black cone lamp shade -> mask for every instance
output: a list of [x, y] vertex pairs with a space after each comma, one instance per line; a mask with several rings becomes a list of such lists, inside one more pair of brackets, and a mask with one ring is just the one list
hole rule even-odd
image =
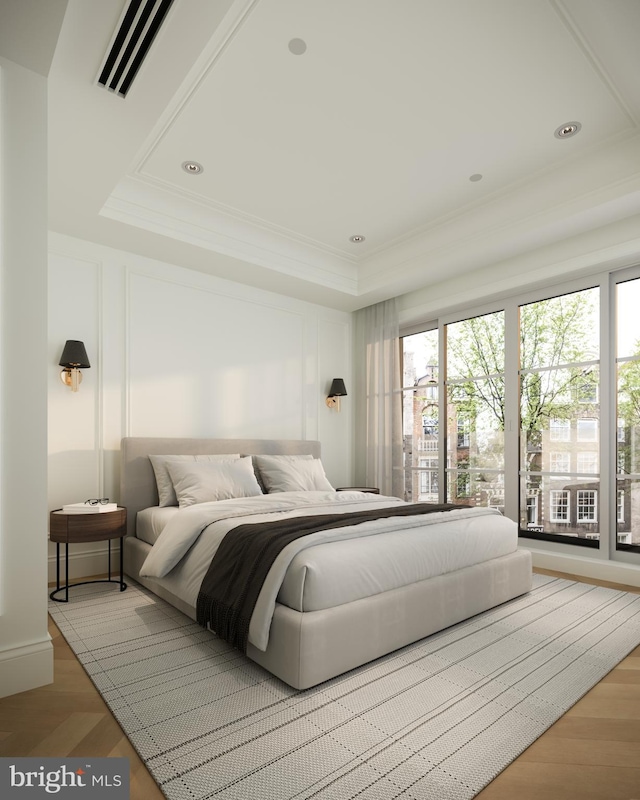
[[339, 378], [333, 378], [331, 386], [326, 401], [326, 403], [329, 408], [333, 408], [339, 411], [340, 409], [340, 403], [339, 398], [343, 396], [347, 396], [346, 388], [343, 379]]
[[59, 365], [68, 368], [91, 368], [83, 341], [73, 340], [67, 340], [65, 344]]
[[64, 347], [59, 363], [63, 368], [61, 375], [62, 382], [70, 386], [73, 392], [77, 392], [82, 376], [79, 370], [90, 368], [90, 364], [83, 341], [73, 340], [67, 340]]
[[347, 396], [347, 392], [345, 387], [344, 380], [340, 378], [333, 378], [328, 397], [332, 397]]

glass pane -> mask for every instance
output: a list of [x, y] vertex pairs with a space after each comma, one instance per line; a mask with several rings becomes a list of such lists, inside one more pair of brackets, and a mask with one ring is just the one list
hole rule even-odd
[[[403, 392], [403, 460], [405, 470], [404, 500], [411, 501], [438, 502], [437, 480], [439, 424], [438, 401], [439, 396], [437, 360], [438, 352], [438, 330], [433, 330], [402, 338], [403, 356], [403, 378], [405, 388]], [[418, 467], [432, 467], [429, 471], [418, 473]]]
[[466, 378], [479, 378], [485, 376], [500, 374], [504, 371], [504, 312], [500, 311], [490, 314], [476, 317], [447, 325], [447, 380]]
[[640, 482], [637, 477], [640, 473], [640, 316], [638, 312], [640, 301], [640, 278], [616, 284], [616, 295], [617, 395], [617, 420], [616, 437], [617, 453], [616, 466], [617, 478], [616, 515], [618, 544], [640, 546]]
[[624, 362], [618, 365], [617, 393], [617, 472], [622, 475], [635, 474], [640, 474], [640, 360]]
[[521, 477], [520, 527], [525, 530], [570, 536], [578, 538], [599, 539], [599, 481], [574, 478], [560, 475], [546, 476], [533, 473]]
[[616, 291], [616, 326], [617, 358], [624, 358], [635, 355], [640, 355], [640, 319], [638, 312], [640, 305], [640, 279], [636, 279], [617, 284]]
[[463, 384], [455, 384], [448, 387], [448, 396], [447, 445], [449, 466], [466, 469], [470, 467], [479, 468], [502, 469], [504, 465], [504, 381], [501, 376], [490, 380], [469, 381]]
[[589, 410], [590, 417], [576, 417], [581, 409], [574, 409], [567, 411], [572, 415], [567, 419], [553, 418], [549, 420], [541, 416], [536, 420], [537, 428], [521, 431], [521, 469], [530, 473], [541, 472], [587, 474], [599, 474], [600, 469], [599, 452], [599, 419], [595, 415], [598, 411], [593, 408]]
[[617, 482], [617, 544], [632, 545], [640, 546], [640, 479], [619, 478]]
[[414, 469], [405, 471], [404, 499], [410, 502], [439, 502], [438, 485], [438, 473], [437, 469], [431, 470], [426, 470]]
[[[597, 422], [599, 415], [599, 403], [598, 388], [600, 376], [598, 366], [587, 367], [572, 367], [528, 372], [521, 375], [521, 427], [523, 431], [548, 430], [551, 441], [569, 441], [572, 435], [571, 430], [580, 426], [580, 438], [591, 436], [593, 441], [597, 441]], [[578, 425], [577, 419], [586, 420]]]
[[521, 306], [520, 311], [520, 365], [523, 370], [554, 366], [599, 359], [599, 288], [594, 288]]
[[504, 473], [480, 473], [449, 470], [447, 474], [447, 498], [449, 502], [471, 506], [486, 507], [495, 507], [504, 513]]
[[402, 337], [403, 355], [403, 387], [409, 387], [435, 380], [437, 383], [438, 349], [438, 329]]

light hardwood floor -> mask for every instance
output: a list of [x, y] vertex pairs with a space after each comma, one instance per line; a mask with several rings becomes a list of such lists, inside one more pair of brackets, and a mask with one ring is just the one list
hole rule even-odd
[[[482, 800], [640, 800], [640, 651], [638, 647], [477, 796]], [[124, 756], [130, 760], [131, 800], [160, 800], [164, 797], [55, 625], [50, 619], [50, 632], [53, 639], [55, 659], [55, 682], [48, 686], [0, 699], [0, 756]], [[582, 579], [588, 582], [640, 593], [638, 588]], [[572, 579], [576, 577], [540, 569], [544, 573]]]

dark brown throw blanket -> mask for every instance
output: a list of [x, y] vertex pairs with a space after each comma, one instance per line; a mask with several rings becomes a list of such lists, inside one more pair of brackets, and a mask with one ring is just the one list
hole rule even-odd
[[297, 517], [274, 521], [239, 525], [227, 533], [222, 540], [200, 587], [196, 610], [198, 624], [210, 628], [235, 647], [246, 652], [251, 617], [266, 576], [279, 553], [292, 541], [315, 532], [354, 525], [377, 519], [425, 514], [468, 507], [464, 505], [417, 503], [404, 505], [336, 514]]

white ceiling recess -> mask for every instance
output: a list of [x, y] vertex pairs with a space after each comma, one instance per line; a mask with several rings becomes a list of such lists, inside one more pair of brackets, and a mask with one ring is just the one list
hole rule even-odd
[[[146, 58], [124, 99], [96, 83], [106, 52], [129, 2], [118, 0], [70, 0], [50, 74], [50, 206], [52, 230], [180, 263], [192, 268], [348, 310], [459, 276], [640, 213], [640, 4], [635, 0], [328, 0], [174, 0]], [[553, 136], [558, 127], [572, 121], [582, 126], [576, 135], [563, 139]], [[181, 165], [190, 160], [203, 166], [201, 174], [188, 174]]]

